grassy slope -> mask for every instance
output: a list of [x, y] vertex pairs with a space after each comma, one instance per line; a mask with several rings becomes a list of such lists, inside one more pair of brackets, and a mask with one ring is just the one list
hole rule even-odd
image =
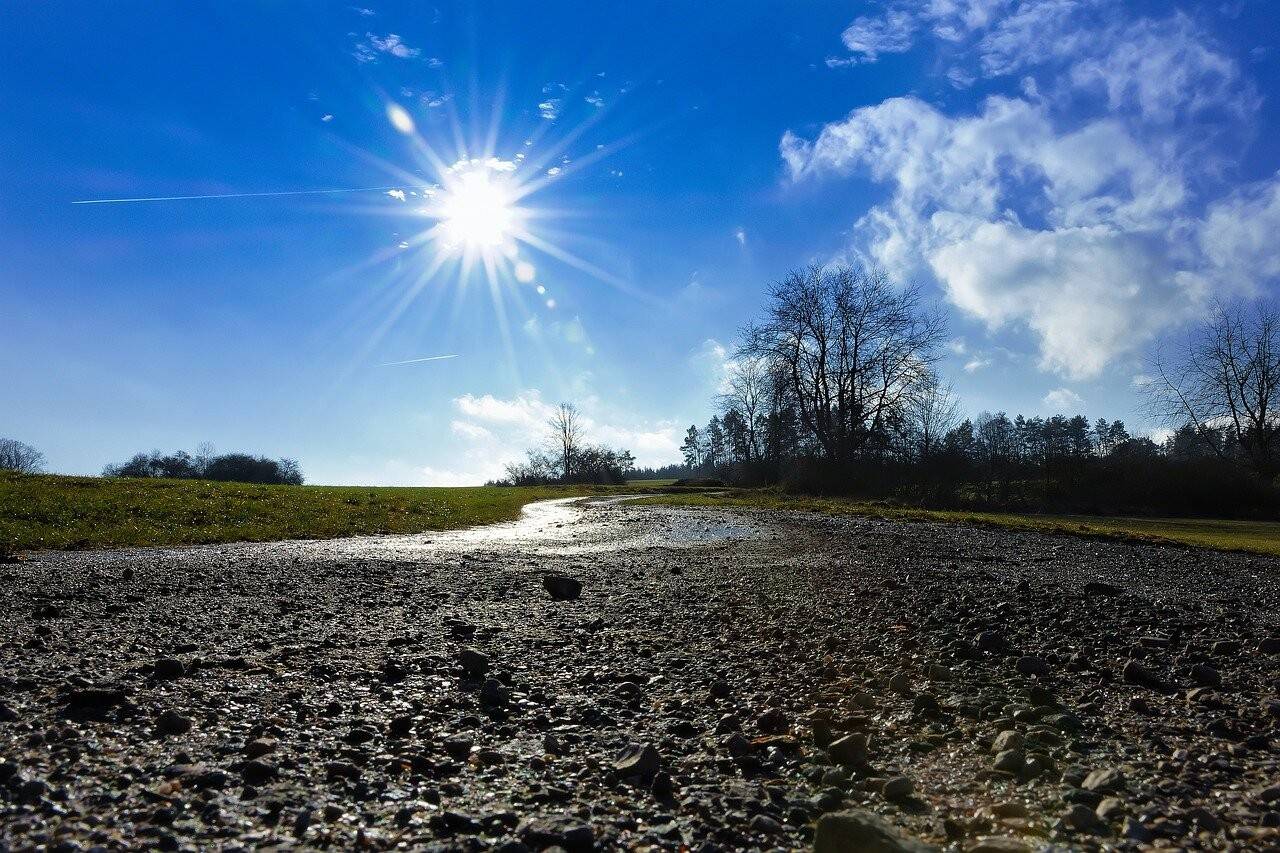
[[67, 549], [109, 546], [164, 545], [334, 537], [383, 533], [409, 533], [456, 528], [515, 519], [523, 505], [533, 500], [618, 490], [601, 487], [459, 488], [392, 488], [386, 487], [264, 486], [196, 481], [137, 480], [55, 476], [23, 476], [0, 472], [0, 552], [54, 548]]
[[811, 497], [756, 490], [732, 490], [714, 494], [677, 494], [645, 499], [641, 503], [661, 503], [691, 506], [730, 506], [813, 511], [838, 515], [859, 515], [911, 521], [930, 521], [973, 524], [1049, 533], [1064, 533], [1105, 538], [1169, 543], [1280, 556], [1280, 522], [1223, 520], [1084, 516], [1074, 515], [1036, 515], [919, 509], [848, 499]]

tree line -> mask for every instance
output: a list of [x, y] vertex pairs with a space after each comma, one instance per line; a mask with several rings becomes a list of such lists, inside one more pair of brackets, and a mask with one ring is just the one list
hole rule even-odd
[[150, 453], [139, 453], [122, 463], [107, 465], [102, 472], [104, 477], [191, 479], [258, 484], [301, 485], [304, 481], [300, 465], [296, 460], [285, 458], [275, 459], [239, 452], [216, 454], [205, 445], [192, 454], [182, 450], [164, 454], [157, 450]]
[[1274, 309], [1218, 306], [1179, 353], [1156, 360], [1155, 376], [1145, 390], [1151, 410], [1173, 429], [1163, 443], [1130, 435], [1123, 422], [1064, 415], [1046, 417], [984, 413], [975, 418], [960, 418], [957, 399], [935, 371], [945, 330], [937, 313], [923, 302], [919, 289], [895, 284], [882, 272], [856, 265], [797, 270], [772, 286], [762, 316], [742, 330], [714, 417], [704, 427], [690, 426], [681, 448], [687, 472], [745, 484], [778, 483], [810, 491], [852, 493], [938, 504], [1040, 509], [1253, 514], [1274, 513], [1280, 505], [1275, 479], [1280, 467], [1280, 329]]

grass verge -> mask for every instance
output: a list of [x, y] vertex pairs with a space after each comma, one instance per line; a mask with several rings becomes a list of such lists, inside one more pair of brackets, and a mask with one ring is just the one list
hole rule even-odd
[[1024, 514], [922, 509], [878, 502], [794, 495], [774, 491], [741, 489], [712, 493], [664, 495], [642, 499], [636, 503], [656, 503], [685, 506], [742, 507], [820, 512], [825, 514], [876, 517], [892, 520], [955, 523], [1046, 533], [1067, 534], [1108, 539], [1179, 545], [1280, 556], [1280, 522], [1184, 518], [1161, 518]]
[[199, 481], [120, 479], [44, 475], [32, 476], [0, 472], [0, 555], [28, 550], [165, 545], [331, 538], [358, 535], [438, 531], [515, 519], [527, 502], [551, 498], [627, 491], [622, 487], [404, 487], [269, 486]]

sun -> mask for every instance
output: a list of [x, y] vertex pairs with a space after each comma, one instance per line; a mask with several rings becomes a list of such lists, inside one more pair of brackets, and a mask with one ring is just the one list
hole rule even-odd
[[484, 255], [511, 243], [517, 228], [520, 213], [500, 173], [496, 175], [490, 163], [466, 163], [455, 166], [455, 172], [439, 191], [435, 215], [438, 220], [439, 237], [444, 247]]

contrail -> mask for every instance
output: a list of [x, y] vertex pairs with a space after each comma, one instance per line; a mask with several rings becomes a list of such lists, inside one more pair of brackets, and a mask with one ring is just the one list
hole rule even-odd
[[459, 354], [447, 354], [406, 360], [389, 362], [380, 364], [379, 366], [392, 366], [451, 359], [459, 357]]
[[385, 191], [402, 189], [403, 185], [393, 186], [284, 191], [173, 196], [75, 200], [70, 203], [76, 205], [112, 204], [188, 200], [250, 198], [327, 194]]

